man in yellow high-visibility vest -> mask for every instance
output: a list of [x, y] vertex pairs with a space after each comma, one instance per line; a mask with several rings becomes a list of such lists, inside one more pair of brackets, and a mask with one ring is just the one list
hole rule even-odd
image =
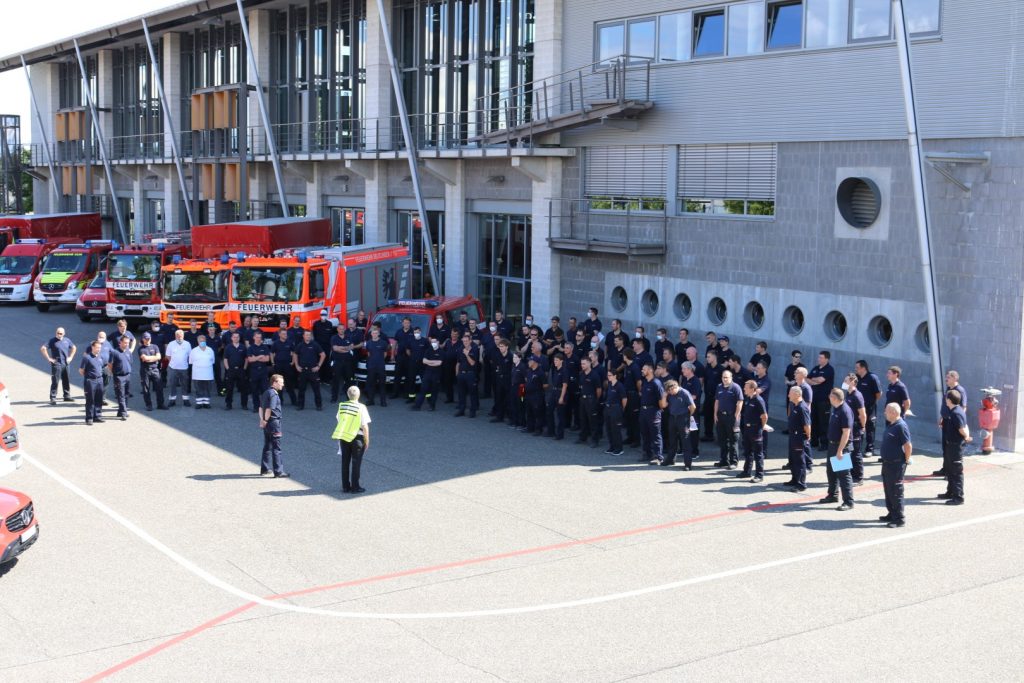
[[338, 404], [337, 425], [331, 438], [338, 440], [342, 457], [342, 491], [348, 493], [361, 493], [366, 490], [360, 486], [360, 473], [362, 457], [369, 445], [370, 439], [369, 425], [371, 420], [366, 406], [359, 402], [360, 392], [358, 386], [351, 386], [347, 392], [348, 400]]

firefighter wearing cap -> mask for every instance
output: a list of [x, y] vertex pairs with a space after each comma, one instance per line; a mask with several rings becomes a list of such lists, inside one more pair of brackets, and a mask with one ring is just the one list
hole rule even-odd
[[150, 331], [142, 334], [142, 342], [138, 349], [140, 364], [140, 383], [142, 395], [146, 406], [146, 410], [151, 412], [153, 408], [153, 394], [155, 394], [157, 410], [166, 410], [163, 389], [163, 383], [160, 372], [160, 364], [162, 357], [159, 347], [154, 343]]
[[[320, 317], [312, 326], [313, 339], [325, 352], [331, 350], [331, 341], [336, 331], [336, 326], [330, 319], [328, 309], [325, 308], [320, 310]], [[321, 365], [320, 374], [321, 382], [328, 383], [331, 381], [332, 373], [331, 363], [326, 362]]]

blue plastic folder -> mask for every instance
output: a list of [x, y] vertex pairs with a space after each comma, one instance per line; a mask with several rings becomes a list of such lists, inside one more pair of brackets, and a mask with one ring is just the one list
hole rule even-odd
[[829, 460], [832, 468], [835, 473], [852, 469], [852, 457], [848, 454], [841, 459], [834, 457], [830, 457]]

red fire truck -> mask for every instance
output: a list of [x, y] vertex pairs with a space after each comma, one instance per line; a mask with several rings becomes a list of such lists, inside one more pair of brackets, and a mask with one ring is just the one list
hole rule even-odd
[[162, 287], [161, 269], [176, 258], [187, 259], [191, 254], [191, 248], [186, 244], [161, 238], [155, 238], [144, 244], [136, 244], [113, 250], [107, 255], [106, 288], [106, 315], [113, 319], [126, 318], [132, 325], [160, 318]]
[[43, 262], [40, 274], [36, 278], [33, 285], [33, 295], [38, 310], [45, 313], [52, 305], [67, 304], [75, 305], [87, 286], [103, 268], [104, 259], [111, 250], [119, 246], [116, 242], [108, 240], [89, 240], [82, 244], [61, 244], [47, 255]]
[[43, 261], [48, 254], [61, 243], [76, 243], [101, 237], [101, 226], [99, 213], [84, 214], [31, 215], [25, 216], [0, 216], [0, 302], [27, 302], [33, 299], [33, 282], [39, 273]]

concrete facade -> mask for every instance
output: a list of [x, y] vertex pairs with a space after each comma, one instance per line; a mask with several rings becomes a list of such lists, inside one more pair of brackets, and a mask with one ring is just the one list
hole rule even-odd
[[[651, 64], [647, 77], [653, 109], [630, 122], [607, 121], [541, 136], [526, 144], [423, 149], [419, 167], [427, 210], [444, 212], [445, 293], [477, 291], [482, 217], [493, 214], [530, 216], [530, 311], [539, 322], [554, 314], [582, 316], [589, 305], [598, 306], [603, 320], [619, 317], [628, 325], [688, 327], [696, 343], [708, 329], [729, 334], [740, 353], [749, 357], [755, 340], [766, 340], [776, 363], [771, 373], [778, 387], [789, 350], [800, 347], [809, 361], [819, 348], [829, 348], [840, 371], [864, 357], [881, 377], [889, 364], [902, 365], [924, 431], [933, 419], [929, 355], [921, 326], [927, 320], [895, 42], [885, 38], [821, 48], [801, 48]], [[973, 163], [936, 162], [937, 167], [970, 188], [965, 190], [930, 166], [926, 171], [944, 366], [960, 370], [975, 415], [983, 385], [1002, 389], [1003, 422], [996, 437], [1000, 447], [1024, 447], [1021, 401], [1024, 242], [1019, 233], [1024, 214], [1024, 93], [1015, 57], [1024, 28], [1024, 8], [1015, 0], [943, 2], [939, 30], [912, 41], [925, 152], [964, 155]], [[330, 215], [332, 208], [362, 208], [368, 242], [396, 238], [401, 212], [415, 209], [407, 159], [391, 123], [393, 95], [376, 2], [366, 4], [364, 130], [373, 132], [374, 150], [282, 154], [288, 203], [305, 205], [306, 215]], [[632, 240], [663, 243], [663, 253], [647, 256], [554, 248], [547, 240], [577, 230], [551, 200], [586, 200], [589, 150], [629, 145], [661, 146], [665, 154], [664, 221], [631, 228]], [[594, 62], [598, 26], [673, 13], [712, 11], [739, 3], [710, 6], [696, 0], [649, 0], [627, 7], [611, 1], [535, 0], [532, 75], [565, 98], [573, 79], [595, 78], [595, 70], [572, 71]], [[699, 216], [681, 212], [680, 145], [767, 143], [775, 145], [774, 217]], [[147, 199], [162, 198], [167, 229], [184, 227], [174, 166], [165, 160], [116, 160], [115, 192], [134, 201], [137, 231]], [[869, 229], [854, 228], [838, 213], [836, 187], [846, 177], [868, 177], [879, 187], [881, 210]], [[247, 11], [260, 77], [267, 84], [272, 62], [272, 12], [289, 6], [281, 0]], [[49, 138], [58, 101], [58, 65], [41, 50], [30, 68]], [[181, 25], [163, 33], [164, 84], [176, 113], [181, 90], [177, 32], [194, 28], [178, 9], [164, 13]], [[265, 204], [279, 200], [270, 158], [256, 153], [249, 161], [249, 197]], [[622, 215], [587, 215], [588, 235], [622, 240]], [[81, 40], [88, 54], [99, 54], [100, 107], [109, 106], [109, 44], [90, 50], [88, 35]], [[880, 315], [892, 324], [892, 340], [880, 347], [870, 325]], [[722, 299], [729, 313], [720, 324], [707, 315], [712, 298]], [[36, 182], [36, 206], [57, 209], [44, 182]], [[233, 3], [215, 0], [209, 10], [236, 21]], [[825, 328], [839, 312], [847, 323], [841, 339]], [[612, 307], [612, 291], [621, 286], [628, 299], [622, 311]], [[796, 333], [789, 322], [794, 306], [803, 314], [804, 327]], [[254, 95], [247, 110], [251, 128], [261, 122]], [[765, 319], [756, 330], [747, 314], [758, 303]], [[657, 296], [657, 311], [640, 306], [647, 291]], [[688, 296], [692, 312], [683, 319], [675, 303]], [[771, 399], [777, 411], [783, 400], [778, 391]], [[192, 159], [185, 159], [192, 191]], [[395, 33], [393, 5], [385, 3]], [[33, 140], [41, 140], [33, 117]], [[636, 169], [621, 168], [624, 180]]]

